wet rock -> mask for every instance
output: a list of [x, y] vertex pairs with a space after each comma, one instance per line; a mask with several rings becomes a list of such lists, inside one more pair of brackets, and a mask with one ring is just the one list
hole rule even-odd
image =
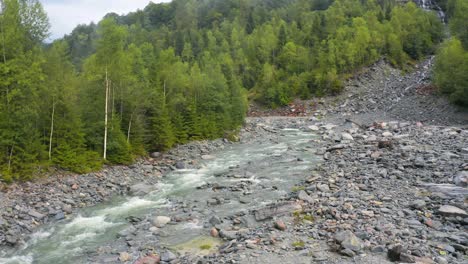
[[180, 170], [181, 169], [185, 169], [186, 167], [186, 166], [185, 162], [179, 161], [180, 162], [176, 162], [175, 167], [175, 168]]
[[468, 217], [468, 215], [466, 211], [454, 206], [446, 205], [444, 205], [440, 207], [437, 212], [442, 215], [447, 216], [453, 216]]
[[5, 241], [9, 244], [14, 246], [15, 245], [18, 243], [19, 239], [18, 237], [10, 235], [8, 235], [5, 237]]
[[275, 221], [274, 226], [277, 229], [281, 231], [285, 231], [287, 227], [286, 226], [284, 222], [279, 220], [277, 221]]
[[65, 219], [65, 215], [64, 212], [61, 211], [56, 214], [55, 215], [54, 219], [55, 217], [55, 220], [59, 221], [57, 220], [61, 220]]
[[156, 188], [146, 183], [139, 183], [132, 186], [131, 186], [129, 191], [130, 195], [138, 196], [142, 196], [147, 194], [154, 190]]
[[174, 253], [168, 250], [164, 252], [161, 255], [161, 261], [166, 262], [170, 262], [176, 259], [177, 257]]
[[156, 227], [161, 228], [163, 227], [171, 221], [171, 218], [166, 216], [156, 216], [156, 217], [152, 219], [152, 224]]

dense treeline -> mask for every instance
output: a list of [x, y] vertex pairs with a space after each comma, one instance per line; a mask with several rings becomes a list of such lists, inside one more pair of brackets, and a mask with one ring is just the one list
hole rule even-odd
[[451, 38], [444, 42], [441, 48], [437, 53], [435, 69], [435, 83], [439, 88], [441, 92], [448, 95], [450, 99], [456, 103], [463, 105], [468, 106], [468, 19], [468, 1], [462, 0], [449, 0], [441, 2], [446, 10], [449, 21], [449, 26], [451, 34]]
[[165, 150], [175, 145], [192, 140], [221, 137], [236, 130], [244, 119], [248, 97], [273, 107], [285, 104], [295, 97], [307, 97], [340, 91], [342, 78], [384, 56], [393, 63], [401, 66], [434, 51], [434, 47], [442, 38], [442, 27], [436, 15], [417, 8], [415, 4], [397, 5], [394, 0], [221, 0], [178, 0], [164, 4], [150, 4], [143, 10], [123, 16], [110, 14], [97, 24], [79, 26], [69, 35], [44, 48], [43, 41], [47, 36], [48, 20], [38, 0], [0, 0], [2, 7], [0, 25], [2, 62], [0, 68], [0, 171], [4, 180], [25, 179], [51, 166], [83, 173], [98, 168], [105, 162], [127, 164], [137, 155], [154, 150]]

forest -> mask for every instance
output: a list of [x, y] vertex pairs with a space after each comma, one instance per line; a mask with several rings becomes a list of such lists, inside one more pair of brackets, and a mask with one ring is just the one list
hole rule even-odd
[[450, 38], [443, 43], [442, 47], [438, 50], [434, 74], [434, 82], [439, 88], [441, 92], [447, 95], [454, 102], [463, 105], [468, 106], [468, 19], [468, 1], [460, 0], [445, 0], [441, 2], [443, 7], [446, 11], [449, 20]]
[[[190, 141], [225, 137], [234, 139], [245, 117], [249, 99], [270, 107], [276, 107], [287, 104], [296, 97], [305, 98], [340, 93], [345, 78], [384, 57], [395, 66], [404, 68], [429, 54], [434, 54], [444, 37], [443, 25], [435, 14], [421, 9], [411, 2], [403, 5], [394, 0], [182, 0], [159, 4], [150, 3], [146, 8], [123, 16], [109, 14], [97, 24], [79, 25], [68, 35], [49, 44], [45, 42], [48, 36], [49, 24], [47, 16], [38, 0], [1, 0], [0, 31], [0, 174], [3, 181], [27, 180], [55, 169], [84, 173], [98, 169], [105, 164], [129, 164], [137, 157], [152, 151], [164, 151], [176, 145]], [[448, 0], [452, 36], [437, 53], [436, 83], [455, 101], [466, 103], [468, 80], [461, 67], [453, 72], [454, 64], [468, 68], [467, 1]]]

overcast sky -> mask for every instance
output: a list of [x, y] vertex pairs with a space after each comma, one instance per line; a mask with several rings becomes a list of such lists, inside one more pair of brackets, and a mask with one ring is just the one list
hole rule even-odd
[[153, 2], [157, 3], [162, 2], [168, 2], [171, 0], [88, 0], [40, 0], [42, 3], [49, 17], [51, 25], [51, 39], [59, 38], [66, 34], [70, 33], [77, 24], [87, 24], [93, 21], [97, 22], [105, 15], [110, 12], [114, 12], [118, 14], [125, 14], [129, 12], [144, 8], [149, 2]]

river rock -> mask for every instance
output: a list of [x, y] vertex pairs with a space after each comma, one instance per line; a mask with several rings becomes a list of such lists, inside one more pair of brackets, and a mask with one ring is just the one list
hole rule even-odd
[[31, 216], [39, 220], [41, 220], [46, 216], [34, 210], [31, 210], [27, 213]]
[[219, 236], [227, 240], [233, 240], [237, 238], [237, 231], [229, 231], [221, 229], [219, 232]]
[[174, 253], [168, 250], [166, 251], [165, 252], [161, 254], [161, 261], [166, 262], [170, 262], [176, 259], [177, 257]]
[[335, 236], [335, 241], [339, 243], [343, 249], [347, 249], [351, 250], [355, 252], [360, 252], [363, 247], [361, 240], [349, 230], [348, 230], [337, 233]]
[[186, 167], [186, 166], [185, 162], [179, 161], [180, 162], [176, 162], [175, 167], [175, 168], [180, 170], [181, 169], [185, 169]]
[[468, 187], [468, 171], [461, 171], [457, 173], [454, 178], [453, 181], [455, 184], [456, 185], [462, 187]]
[[258, 221], [262, 221], [271, 218], [275, 216], [279, 216], [287, 214], [291, 214], [295, 211], [303, 209], [302, 208], [302, 206], [295, 202], [280, 202], [282, 203], [277, 203], [271, 204], [263, 208], [256, 210], [254, 214], [255, 216], [255, 220]]
[[437, 212], [442, 215], [447, 216], [453, 216], [468, 217], [468, 215], [466, 211], [457, 207], [448, 205], [444, 205], [440, 207]]
[[277, 229], [281, 231], [285, 231], [286, 230], [286, 226], [284, 222], [280, 220], [276, 221], [275, 220], [274, 227]]
[[214, 227], [210, 230], [210, 235], [215, 238], [219, 237], [219, 233], [217, 229]]
[[147, 194], [154, 190], [154, 187], [150, 185], [147, 183], [139, 183], [130, 187], [130, 191], [128, 192], [132, 195], [137, 196], [142, 196]]
[[150, 154], [151, 158], [159, 158], [161, 155], [161, 153], [159, 152], [153, 152]]
[[157, 216], [152, 220], [152, 224], [157, 227], [160, 228], [164, 227], [167, 224], [171, 221], [171, 218], [166, 216]]
[[161, 259], [160, 256], [156, 255], [152, 255], [148, 256], [142, 257], [141, 258], [137, 260], [134, 264], [156, 264], [160, 263]]
[[322, 192], [329, 192], [330, 190], [329, 185], [327, 184], [318, 184], [317, 187], [318, 190]]
[[299, 191], [298, 196], [299, 199], [305, 201], [309, 203], [313, 203], [313, 198], [307, 194], [304, 190], [300, 190], [302, 191]]
[[426, 206], [426, 202], [423, 200], [415, 200], [410, 203], [410, 207], [416, 209], [421, 209], [425, 207]]
[[130, 254], [126, 252], [121, 252], [119, 255], [119, 260], [122, 262], [126, 262], [130, 260], [131, 258]]
[[353, 141], [354, 139], [352, 135], [348, 133], [342, 133], [341, 135], [342, 139], [346, 140]]
[[217, 216], [213, 216], [209, 219], [209, 223], [213, 226], [217, 225], [222, 223], [222, 220]]

